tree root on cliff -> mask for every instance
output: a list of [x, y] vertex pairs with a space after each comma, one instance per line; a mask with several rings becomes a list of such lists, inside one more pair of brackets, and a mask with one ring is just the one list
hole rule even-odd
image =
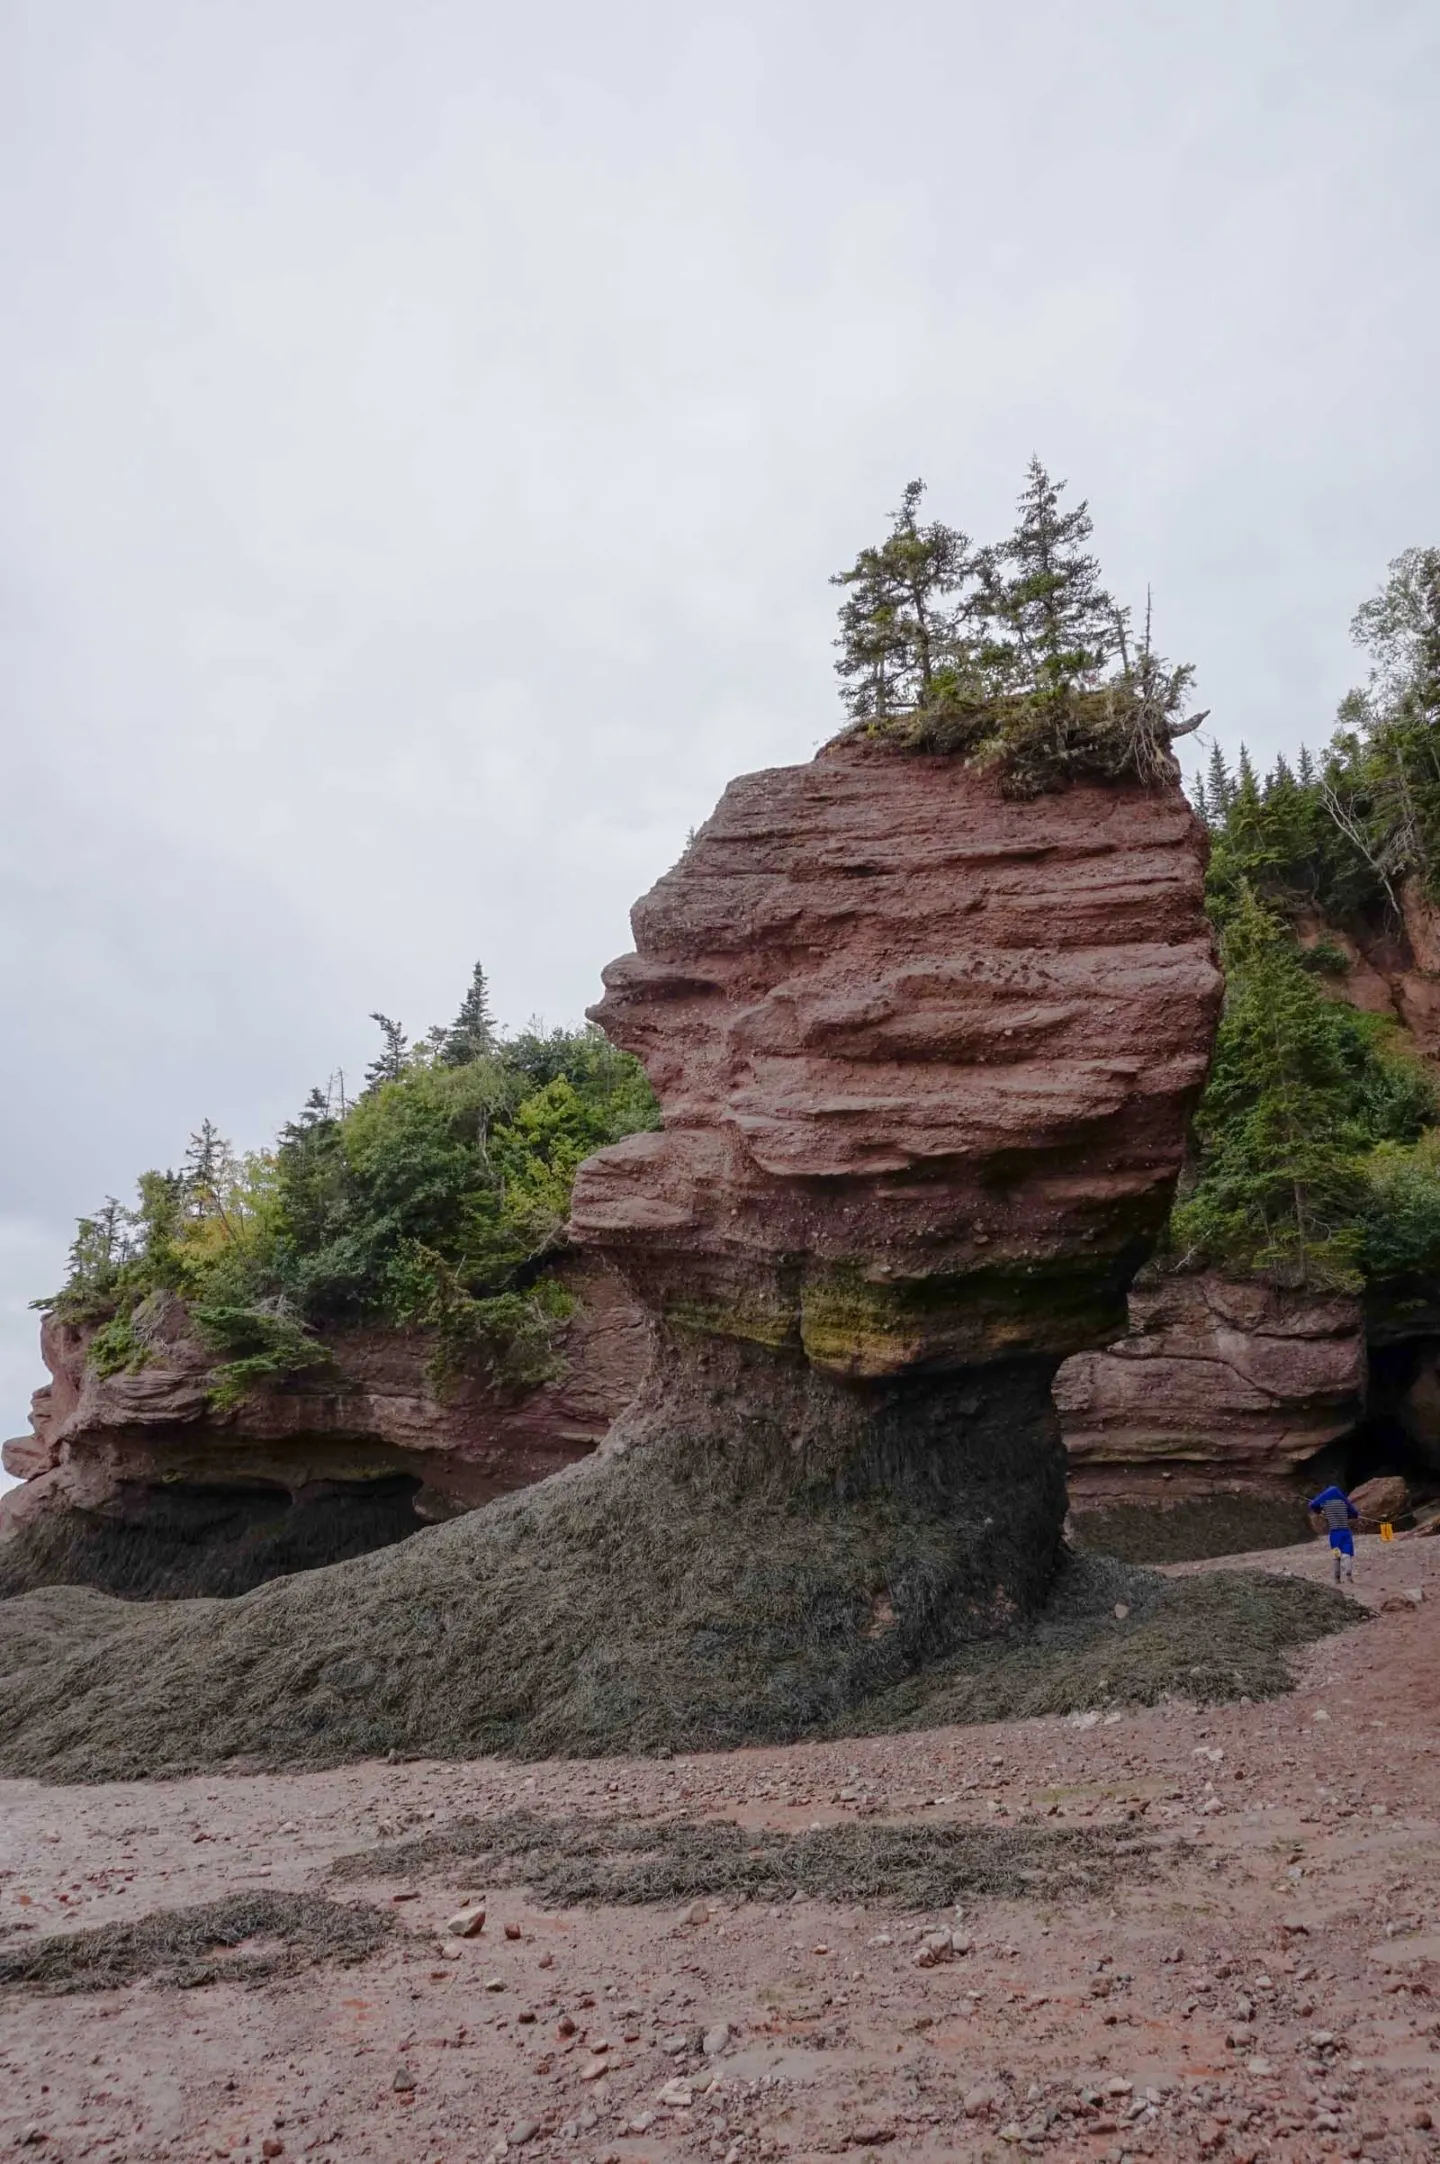
[[339, 1903], [314, 1894], [256, 1891], [186, 1908], [158, 1911], [135, 1921], [49, 1936], [0, 1954], [0, 1986], [31, 1986], [62, 1993], [109, 1990], [143, 1980], [184, 1988], [226, 1980], [254, 1984], [323, 1963], [354, 1964], [373, 1954], [395, 1929], [394, 1918], [370, 1906]]
[[[723, 1467], [650, 1448], [621, 1459], [593, 1459], [529, 1491], [351, 1562], [273, 1582], [242, 1598], [136, 1605], [79, 1593], [94, 1640], [5, 1674], [6, 1632], [36, 1636], [28, 1595], [0, 1606], [0, 1772], [73, 1782], [318, 1766], [383, 1755], [551, 1757], [705, 1749], [1159, 1698], [1260, 1696], [1286, 1687], [1283, 1648], [1354, 1620], [1353, 1607], [1319, 1588], [1232, 1575], [1180, 1585], [1097, 1558], [1069, 1561], [1039, 1622], [1010, 1632], [977, 1570], [974, 1508], [961, 1520], [890, 1495], [765, 1494], [727, 1480]], [[54, 1611], [64, 1588], [39, 1597]]]
[[750, 1829], [725, 1821], [554, 1818], [519, 1810], [486, 1818], [465, 1816], [428, 1834], [339, 1858], [329, 1876], [343, 1882], [448, 1874], [462, 1864], [485, 1886], [520, 1885], [545, 1906], [666, 1904], [710, 1895], [778, 1902], [796, 1896], [843, 1903], [887, 1902], [906, 1909], [936, 1908], [971, 1897], [1059, 1899], [1103, 1893], [1120, 1881], [1155, 1875], [1156, 1845], [1120, 1828], [1052, 1829], [930, 1825], [845, 1824], [794, 1833]]

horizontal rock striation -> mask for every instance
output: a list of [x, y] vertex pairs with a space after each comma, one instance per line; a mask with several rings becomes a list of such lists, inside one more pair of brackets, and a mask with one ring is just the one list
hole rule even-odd
[[735, 782], [680, 864], [634, 910], [637, 953], [610, 966], [594, 1019], [643, 1061], [664, 1108], [664, 1130], [627, 1138], [582, 1166], [572, 1207], [575, 1238], [611, 1257], [649, 1307], [680, 1327], [792, 1349], [817, 1368], [857, 1379], [1095, 1344], [1123, 1322], [1125, 1289], [1163, 1224], [1210, 1049], [1221, 986], [1202, 909], [1203, 835], [1178, 793], [1094, 785], [1019, 804], [955, 761], [850, 748]]
[[906, 756], [853, 744], [735, 782], [683, 858], [632, 913], [637, 952], [610, 966], [594, 1019], [644, 1063], [664, 1110], [664, 1128], [607, 1148], [580, 1168], [571, 1212], [573, 1237], [614, 1264], [662, 1326], [657, 1363], [613, 1441], [723, 1457], [749, 1479], [903, 1497], [953, 1524], [955, 1631], [1036, 1605], [1050, 1579], [1064, 1515], [1064, 1462], [1047, 1385], [1064, 1354], [1105, 1342], [1123, 1324], [1125, 1291], [1164, 1223], [1212, 1041], [1221, 987], [1203, 907], [1204, 834], [1177, 792], [1092, 784], [1023, 804], [1004, 800], [992, 779], [947, 758]]
[[327, 1361], [277, 1387], [254, 1390], [232, 1413], [211, 1408], [214, 1366], [178, 1298], [160, 1299], [146, 1323], [152, 1358], [134, 1370], [100, 1376], [86, 1358], [93, 1330], [45, 1316], [40, 1346], [53, 1380], [32, 1400], [32, 1435], [4, 1445], [4, 1466], [24, 1483], [0, 1499], [0, 1591], [64, 1578], [122, 1593], [234, 1593], [277, 1574], [378, 1546], [543, 1478], [590, 1453], [631, 1398], [648, 1363], [649, 1325], [614, 1272], [578, 1257], [562, 1267], [578, 1305], [562, 1341], [563, 1374], [523, 1395], [498, 1392], [481, 1372], [436, 1393], [427, 1372], [435, 1344], [426, 1334], [355, 1328], [321, 1334]]
[[1166, 1278], [1131, 1293], [1129, 1333], [1105, 1350], [1075, 1355], [1061, 1367], [1054, 1386], [1071, 1466], [1071, 1498], [1077, 1510], [1103, 1502], [1169, 1501], [1239, 1490], [1289, 1493], [1294, 1469], [1352, 1430], [1363, 1415], [1367, 1385], [1366, 1338], [1361, 1301], [1353, 1296], [1289, 1291], [1208, 1273]]

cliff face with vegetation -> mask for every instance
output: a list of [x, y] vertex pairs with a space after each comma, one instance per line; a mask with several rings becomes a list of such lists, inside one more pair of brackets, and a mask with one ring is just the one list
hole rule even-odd
[[[1078, 1356], [1061, 1369], [1055, 1385], [1070, 1460], [1072, 1505], [1078, 1512], [1239, 1494], [1292, 1504], [1315, 1485], [1309, 1461], [1350, 1480], [1398, 1470], [1422, 1488], [1440, 1477], [1440, 1314], [1425, 1287], [1431, 1264], [1423, 1250], [1399, 1273], [1365, 1268], [1366, 1248], [1356, 1240], [1357, 1263], [1306, 1284], [1292, 1272], [1268, 1276], [1154, 1269], [1131, 1295], [1127, 1334], [1106, 1351]], [[1356, 1043], [1380, 1069], [1375, 1100], [1404, 1106], [1403, 1140], [1361, 1151], [1371, 1179], [1359, 1174], [1353, 1202], [1378, 1263], [1402, 1236], [1422, 1235], [1428, 1214], [1431, 1146], [1426, 1092], [1440, 1073], [1435, 1018], [1440, 1012], [1440, 909], [1413, 886], [1402, 893], [1403, 913], [1393, 924], [1333, 926], [1309, 908], [1294, 920], [1298, 956], [1322, 953], [1326, 967], [1314, 980], [1315, 996], [1349, 1005], [1382, 1026]]]
[[68, 1279], [42, 1323], [42, 1350], [54, 1380], [35, 1397], [31, 1435], [5, 1445], [5, 1465], [25, 1483], [0, 1500], [0, 1590], [69, 1578], [124, 1593], [238, 1593], [268, 1577], [405, 1538], [426, 1523], [547, 1475], [591, 1450], [629, 1397], [645, 1362], [646, 1324], [613, 1275], [566, 1252], [562, 1233], [574, 1168], [589, 1150], [656, 1117], [641, 1070], [591, 1030], [496, 1040], [479, 971], [457, 1021], [414, 1046], [382, 1016], [382, 1050], [357, 1098], [338, 1082], [313, 1096], [273, 1149], [237, 1157], [207, 1124], [178, 1172], [145, 1174], [135, 1209], [112, 1203], [79, 1226]]
[[[1063, 1515], [1063, 1465], [1048, 1384], [1058, 1359], [1118, 1329], [1127, 1285], [1162, 1228], [1211, 1037], [1218, 984], [1201, 905], [1202, 836], [1177, 789], [1169, 741], [1184, 732], [1190, 669], [1167, 665], [1100, 583], [1088, 512], [1032, 460], [1010, 537], [989, 547], [919, 513], [922, 485], [909, 486], [887, 536], [840, 576], [840, 675], [851, 727], [817, 763], [739, 781], [680, 866], [636, 911], [637, 955], [609, 971], [599, 1033], [497, 1042], [479, 969], [456, 1020], [413, 1045], [390, 1017], [360, 1098], [318, 1090], [272, 1150], [237, 1160], [207, 1124], [178, 1172], [145, 1174], [134, 1210], [111, 1204], [83, 1225], [45, 1339], [56, 1380], [9, 1462], [32, 1477], [0, 1521], [8, 1583], [69, 1572], [124, 1589], [229, 1590], [307, 1558], [385, 1541], [583, 1451], [622, 1401], [654, 1317], [661, 1335], [640, 1406], [617, 1440], [667, 1439], [761, 1480], [888, 1496], [937, 1513], [946, 1583], [979, 1610], [1034, 1603], [1048, 1580]], [[583, 1159], [572, 1234], [600, 1260], [580, 1284], [562, 1236], [572, 1177]]]
[[1353, 629], [1372, 662], [1368, 685], [1343, 702], [1340, 727], [1324, 752], [1257, 776], [1243, 751], [1233, 773], [1217, 746], [1196, 794], [1213, 835], [1208, 904], [1220, 930], [1228, 990], [1213, 1074], [1197, 1118], [1191, 1158], [1160, 1262], [1133, 1300], [1129, 1333], [1107, 1353], [1076, 1360], [1058, 1379], [1079, 1507], [1164, 1495], [1165, 1500], [1237, 1492], [1294, 1498], [1310, 1461], [1349, 1480], [1395, 1470], [1427, 1485], [1440, 1475], [1440, 1338], [1434, 1288], [1440, 1269], [1440, 747], [1440, 551], [1413, 550], [1395, 562], [1383, 592], [1359, 612]]
[[553, 1333], [551, 1378], [523, 1389], [506, 1388], [478, 1364], [436, 1386], [436, 1334], [358, 1323], [317, 1333], [314, 1362], [304, 1372], [215, 1411], [216, 1363], [175, 1294], [159, 1294], [142, 1321], [151, 1355], [142, 1366], [100, 1374], [88, 1356], [96, 1327], [45, 1317], [40, 1346], [53, 1381], [34, 1396], [31, 1435], [5, 1445], [5, 1466], [25, 1483], [0, 1500], [0, 1587], [11, 1592], [60, 1578], [139, 1596], [238, 1593], [269, 1577], [367, 1551], [548, 1476], [592, 1451], [633, 1394], [648, 1357], [648, 1325], [614, 1273], [572, 1256], [554, 1267], [570, 1311]]
[[[56, 1380], [6, 1461], [27, 1485], [0, 1507], [0, 1585], [71, 1572], [123, 1589], [232, 1590], [279, 1570], [390, 1540], [583, 1456], [638, 1389], [658, 1322], [657, 1361], [619, 1441], [687, 1432], [769, 1469], [916, 1468], [901, 1433], [970, 1433], [973, 1479], [1008, 1481], [1002, 1434], [1025, 1435], [1039, 1503], [1017, 1532], [1042, 1578], [1053, 1541], [1055, 1461], [1046, 1377], [1054, 1363], [1076, 1511], [1241, 1493], [1292, 1503], [1314, 1471], [1440, 1473], [1440, 577], [1440, 552], [1411, 550], [1355, 623], [1373, 666], [1325, 751], [1259, 775], [1215, 750], [1196, 797], [1212, 850], [1204, 900], [1224, 957], [1226, 1010], [1169, 1219], [1167, 1205], [1210, 1036], [1215, 985], [1198, 908], [1202, 840], [1172, 781], [1190, 671], [1165, 664], [1100, 586], [1085, 514], [1034, 464], [1009, 541], [978, 550], [958, 529], [921, 522], [913, 483], [887, 537], [838, 578], [846, 734], [811, 766], [746, 777], [635, 915], [637, 952], [609, 970], [598, 1030], [497, 1039], [479, 970], [455, 1021], [412, 1044], [391, 1019], [360, 1096], [318, 1090], [272, 1149], [237, 1160], [207, 1126], [179, 1172], [145, 1174], [136, 1207], [85, 1220], [44, 1340]], [[1124, 1288], [1158, 1241], [1127, 1315]]]

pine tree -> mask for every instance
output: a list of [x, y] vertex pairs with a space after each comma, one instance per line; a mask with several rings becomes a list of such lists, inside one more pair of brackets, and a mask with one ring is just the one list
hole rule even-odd
[[377, 1011], [372, 1011], [370, 1018], [380, 1027], [383, 1042], [382, 1051], [366, 1068], [366, 1090], [371, 1093], [385, 1083], [401, 1081], [405, 1071], [408, 1042], [401, 1024]]
[[985, 559], [982, 608], [996, 620], [1001, 650], [1011, 648], [1010, 677], [1018, 686], [1053, 696], [1095, 681], [1123, 644], [1123, 616], [1100, 582], [1099, 560], [1084, 551], [1094, 529], [1086, 501], [1065, 512], [1059, 502], [1067, 483], [1052, 481], [1038, 457], [1032, 457], [1018, 503], [1019, 521], [1009, 540]]
[[955, 599], [971, 567], [968, 536], [938, 521], [922, 526], [918, 515], [925, 484], [918, 479], [907, 484], [884, 543], [862, 550], [851, 568], [830, 581], [847, 592], [840, 609], [837, 672], [843, 680], [842, 698], [855, 721], [878, 720], [923, 707], [934, 697], [938, 681], [956, 665], [959, 618]]
[[281, 1131], [281, 1144], [299, 1140], [323, 1125], [334, 1123], [330, 1098], [328, 1092], [315, 1085], [309, 1092], [297, 1120], [286, 1122]]
[[1358, 1023], [1347, 1011], [1326, 1000], [1285, 930], [1245, 887], [1227, 923], [1223, 944], [1227, 998], [1211, 1079], [1195, 1125], [1201, 1162], [1195, 1192], [1174, 1212], [1174, 1235], [1181, 1249], [1302, 1284], [1351, 1282], [1358, 1252], [1355, 1216], [1362, 1197], [1352, 1062]]
[[474, 966], [470, 985], [455, 1020], [442, 1037], [437, 1054], [439, 1064], [452, 1068], [466, 1065], [494, 1053], [497, 1046], [496, 1025], [489, 1004], [488, 980], [482, 965], [478, 960]]
[[1226, 763], [1222, 747], [1217, 738], [1212, 747], [1208, 764], [1206, 788], [1213, 823], [1223, 825], [1231, 807], [1234, 794], [1234, 784]]
[[234, 1164], [231, 1146], [211, 1120], [205, 1118], [199, 1131], [192, 1133], [182, 1165], [181, 1179], [186, 1215], [198, 1219], [224, 1215], [224, 1192]]

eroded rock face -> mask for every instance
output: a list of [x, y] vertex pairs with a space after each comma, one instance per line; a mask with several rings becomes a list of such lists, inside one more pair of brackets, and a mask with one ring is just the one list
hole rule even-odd
[[331, 1362], [277, 1389], [257, 1391], [232, 1413], [217, 1416], [208, 1405], [214, 1367], [177, 1299], [158, 1302], [146, 1328], [155, 1356], [137, 1371], [99, 1376], [85, 1359], [91, 1331], [44, 1317], [41, 1350], [53, 1380], [32, 1400], [32, 1435], [4, 1445], [4, 1466], [25, 1484], [0, 1498], [0, 1586], [61, 1572], [115, 1591], [157, 1593], [234, 1592], [281, 1572], [376, 1546], [551, 1474], [591, 1452], [637, 1388], [648, 1358], [649, 1326], [614, 1272], [579, 1259], [567, 1271], [580, 1305], [565, 1335], [565, 1374], [520, 1398], [499, 1394], [477, 1375], [437, 1396], [426, 1374], [434, 1343], [423, 1334], [359, 1329], [328, 1334]]
[[1207, 1273], [1173, 1277], [1131, 1292], [1129, 1333], [1106, 1350], [1076, 1355], [1061, 1366], [1054, 1387], [1070, 1459], [1072, 1504], [1079, 1510], [1115, 1502], [1174, 1501], [1228, 1491], [1289, 1493], [1295, 1468], [1353, 1429], [1364, 1411], [1367, 1376], [1365, 1326], [1360, 1300], [1349, 1295], [1297, 1293]]
[[851, 746], [734, 782], [686, 855], [632, 912], [637, 952], [610, 966], [595, 1020], [645, 1064], [666, 1124], [601, 1152], [580, 1169], [573, 1204], [573, 1236], [614, 1263], [663, 1327], [658, 1361], [615, 1441], [676, 1443], [745, 1457], [753, 1477], [977, 1496], [967, 1599], [1031, 1603], [1048, 1579], [1064, 1516], [1063, 1459], [1047, 1385], [1062, 1356], [1115, 1335], [1130, 1280], [1163, 1225], [1211, 1046], [1221, 986], [1203, 908], [1204, 834], [1178, 792], [1086, 785], [1029, 803], [1006, 803], [992, 780], [953, 761]]
[[1393, 1021], [1407, 1034], [1419, 1055], [1433, 1069], [1440, 1068], [1440, 910], [1416, 881], [1407, 881], [1400, 890], [1401, 925], [1355, 930], [1334, 926], [1314, 911], [1297, 922], [1297, 934], [1304, 947], [1328, 947], [1344, 959], [1344, 970], [1318, 979], [1323, 990], [1365, 1012], [1380, 1014]]
[[[1235, 1281], [1209, 1271], [1132, 1292], [1128, 1331], [1105, 1351], [1080, 1354], [1063, 1365], [1054, 1384], [1071, 1465], [1071, 1500], [1076, 1512], [1247, 1494], [1297, 1506], [1308, 1480], [1303, 1462], [1335, 1443], [1359, 1463], [1395, 1461], [1440, 1474], [1440, 1310], [1410, 1301], [1402, 1313], [1387, 1312], [1382, 1296], [1366, 1313], [1358, 1299]], [[1440, 1069], [1440, 912], [1412, 881], [1401, 890], [1402, 923], [1352, 932], [1311, 912], [1296, 923], [1301, 945], [1332, 949], [1345, 966], [1316, 980], [1327, 995], [1394, 1022], [1431, 1070]]]

